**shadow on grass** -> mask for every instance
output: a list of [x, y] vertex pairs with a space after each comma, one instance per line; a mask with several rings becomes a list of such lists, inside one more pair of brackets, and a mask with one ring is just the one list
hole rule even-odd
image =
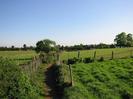
[[48, 86], [50, 90], [49, 90], [48, 94], [50, 94], [46, 97], [52, 97], [52, 99], [62, 99], [63, 93], [63, 88], [59, 87], [58, 82], [59, 77], [58, 79], [59, 75], [58, 77], [58, 66], [54, 65], [52, 65], [48, 67], [45, 73], [45, 78], [46, 76], [45, 81], [46, 85]]

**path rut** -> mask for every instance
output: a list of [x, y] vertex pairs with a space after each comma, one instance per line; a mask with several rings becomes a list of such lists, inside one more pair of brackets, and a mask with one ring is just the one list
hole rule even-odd
[[54, 65], [50, 64], [46, 67], [45, 72], [45, 99], [62, 99], [61, 96], [62, 98], [62, 94], [59, 89], [57, 85], [57, 75], [55, 71], [56, 71], [56, 67]]

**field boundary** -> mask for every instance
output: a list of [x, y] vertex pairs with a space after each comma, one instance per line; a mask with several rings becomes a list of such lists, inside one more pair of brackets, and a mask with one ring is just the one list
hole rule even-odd
[[42, 59], [39, 57], [36, 56], [32, 58], [32, 60], [24, 64], [19, 64], [20, 67], [24, 70], [30, 72], [35, 72], [37, 69], [42, 63]]

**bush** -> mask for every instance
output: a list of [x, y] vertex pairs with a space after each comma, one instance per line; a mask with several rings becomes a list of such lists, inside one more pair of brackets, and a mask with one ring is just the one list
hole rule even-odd
[[71, 79], [70, 78], [70, 73], [68, 65], [61, 65], [57, 67], [56, 70], [57, 72], [58, 70], [57, 75], [56, 79], [57, 77], [58, 79], [58, 83], [59, 87], [65, 88], [66, 87], [70, 86]]
[[130, 57], [133, 58], [133, 56]]
[[62, 60], [63, 65], [64, 64], [67, 64], [67, 61], [66, 60]]
[[67, 62], [68, 66], [70, 64], [75, 64], [76, 63], [76, 59], [74, 58], [70, 59], [69, 58]]
[[78, 61], [80, 63], [83, 61], [82, 58], [79, 58]]
[[88, 58], [84, 58], [83, 62], [86, 63], [90, 63], [94, 61], [94, 60], [89, 57]]
[[122, 99], [132, 99], [132, 96], [125, 91], [124, 90], [121, 94]]
[[78, 62], [80, 62], [78, 63], [82, 62], [82, 58], [79, 58], [79, 59], [75, 57], [74, 58], [68, 59], [67, 62], [68, 66], [70, 64], [74, 64]]
[[20, 68], [13, 62], [7, 59], [0, 58], [0, 99], [30, 99], [37, 98], [38, 94], [36, 91], [36, 89], [32, 84], [28, 76], [22, 72]]
[[101, 58], [97, 61], [101, 62], [104, 61], [104, 57], [100, 57]]

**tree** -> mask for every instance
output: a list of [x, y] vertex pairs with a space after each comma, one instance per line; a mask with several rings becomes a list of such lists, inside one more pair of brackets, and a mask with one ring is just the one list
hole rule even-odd
[[133, 39], [132, 34], [129, 33], [127, 36], [127, 46], [129, 47], [133, 46]]
[[37, 53], [41, 52], [48, 53], [51, 51], [55, 51], [56, 49], [56, 45], [55, 41], [54, 41], [47, 39], [43, 39], [45, 40], [38, 41], [36, 44], [36, 48], [35, 49]]
[[64, 46], [62, 46], [64, 45], [60, 46], [59, 50], [63, 51], [64, 50]]
[[27, 47], [25, 43], [23, 46], [24, 51], [25, 50], [27, 50]]
[[115, 36], [117, 37], [113, 40], [115, 41], [117, 46], [121, 47], [125, 47], [127, 44], [127, 36], [125, 32], [123, 32], [121, 33]]
[[12, 44], [11, 49], [14, 49], [16, 47], [13, 45]]
[[99, 44], [95, 47], [100, 48], [109, 48], [109, 45], [102, 43]]

